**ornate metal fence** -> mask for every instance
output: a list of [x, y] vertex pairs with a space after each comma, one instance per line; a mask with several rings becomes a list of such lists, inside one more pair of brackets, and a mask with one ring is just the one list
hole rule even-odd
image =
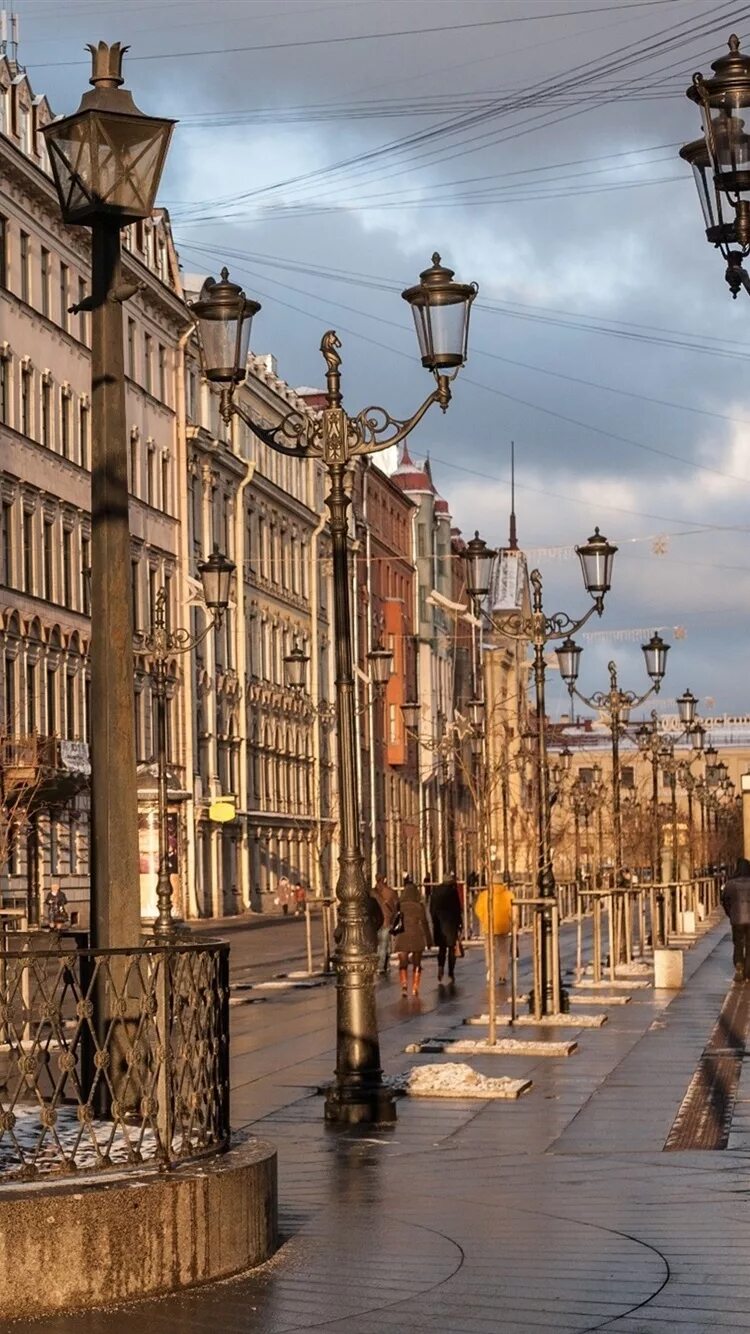
[[5, 1181], [96, 1170], [126, 1170], [142, 1165], [165, 1168], [226, 1149], [229, 1142], [229, 1000], [228, 945], [204, 942], [126, 950], [37, 951], [33, 949], [0, 952], [0, 1185]]

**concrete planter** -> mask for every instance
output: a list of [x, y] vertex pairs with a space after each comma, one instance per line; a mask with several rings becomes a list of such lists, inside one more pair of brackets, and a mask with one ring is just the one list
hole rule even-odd
[[242, 1272], [269, 1259], [277, 1246], [277, 1166], [275, 1149], [266, 1142], [249, 1138], [221, 1156], [169, 1172], [84, 1177], [65, 1184], [16, 1184], [0, 1189], [0, 1271], [3, 1275], [0, 1314], [5, 1320], [36, 1317], [170, 1293]]

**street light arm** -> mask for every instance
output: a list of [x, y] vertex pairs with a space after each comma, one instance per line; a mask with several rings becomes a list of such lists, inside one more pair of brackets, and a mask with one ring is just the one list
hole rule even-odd
[[[492, 627], [507, 637], [514, 640], [546, 643], [552, 640], [561, 639], [574, 634], [587, 623], [594, 613], [601, 615], [602, 611], [601, 599], [597, 598], [585, 614], [577, 620], [562, 611], [546, 617], [541, 609], [533, 611], [532, 616], [526, 616], [521, 612], [511, 612], [501, 616], [490, 612], [489, 619]], [[538, 572], [533, 571], [531, 577], [532, 584]]]
[[172, 630], [168, 629], [166, 623], [166, 614], [167, 594], [165, 588], [160, 588], [156, 600], [154, 625], [147, 631], [139, 633], [136, 637], [138, 651], [146, 653], [159, 662], [165, 662], [172, 654], [181, 654], [189, 652], [203, 643], [213, 629], [221, 625], [223, 618], [223, 609], [217, 609], [208, 613], [209, 618], [203, 630], [194, 636], [186, 629], [179, 627]]
[[[221, 393], [220, 414], [225, 423], [229, 424], [233, 416], [238, 416], [258, 438], [275, 451], [298, 458], [322, 456], [319, 421], [296, 409], [286, 415], [278, 426], [270, 429], [253, 418], [233, 397], [233, 385], [223, 385]], [[289, 445], [282, 443], [282, 436], [286, 436], [293, 442]]]
[[445, 413], [451, 401], [450, 376], [436, 373], [437, 386], [408, 419], [396, 419], [382, 406], [372, 405], [350, 418], [341, 406], [340, 377], [338, 366], [340, 359], [334, 350], [328, 349], [327, 361], [331, 361], [327, 374], [326, 408], [314, 415], [296, 408], [283, 417], [278, 426], [271, 428], [260, 423], [243, 407], [234, 400], [234, 384], [223, 384], [221, 392], [220, 413], [225, 423], [229, 423], [234, 415], [238, 416], [260, 440], [277, 452], [297, 458], [321, 457], [328, 463], [345, 463], [355, 456], [372, 454], [399, 444], [410, 434], [433, 404], [437, 403]]
[[[451, 400], [450, 384], [447, 376], [439, 374], [437, 387], [407, 420], [396, 419], [385, 409], [376, 405], [364, 409], [354, 418], [350, 420], [350, 454], [354, 455], [375, 453], [401, 443], [413, 430], [433, 404], [437, 403], [445, 413]], [[381, 439], [382, 433], [392, 427], [396, 428], [391, 434]]]

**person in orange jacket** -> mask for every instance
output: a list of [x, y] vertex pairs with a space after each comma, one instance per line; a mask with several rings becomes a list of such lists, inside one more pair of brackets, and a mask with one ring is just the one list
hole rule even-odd
[[[495, 966], [496, 981], [501, 984], [506, 982], [509, 964], [509, 940], [511, 928], [511, 908], [512, 896], [510, 888], [503, 884], [494, 884], [492, 888], [492, 915], [495, 950]], [[474, 906], [474, 911], [482, 929], [484, 941], [488, 980], [490, 975], [490, 933], [489, 929], [490, 911], [490, 891], [485, 887], [479, 891]]]

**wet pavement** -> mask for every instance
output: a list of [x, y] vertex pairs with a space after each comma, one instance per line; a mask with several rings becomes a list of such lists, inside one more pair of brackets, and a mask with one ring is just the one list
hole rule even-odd
[[[67, 1334], [128, 1334], [134, 1329], [285, 1334], [306, 1330], [370, 1334], [400, 1330], [480, 1334], [536, 1330], [695, 1333], [706, 1330], [750, 1330], [750, 1283], [744, 1267], [749, 1245], [750, 1092], [740, 1078], [728, 1146], [724, 1151], [664, 1151], [665, 1144], [716, 1024], [731, 981], [731, 949], [726, 926], [720, 921], [685, 956], [686, 988], [677, 994], [633, 989], [630, 1004], [610, 1008], [604, 1028], [548, 1034], [578, 1038], [578, 1051], [566, 1058], [480, 1056], [470, 1062], [483, 1073], [532, 1078], [533, 1090], [518, 1102], [400, 1100], [398, 1124], [389, 1131], [341, 1132], [324, 1128], [317, 1085], [331, 1076], [334, 999], [333, 986], [276, 994], [261, 1004], [238, 1005], [232, 1012], [233, 1121], [278, 1145], [283, 1245], [270, 1263], [251, 1275], [188, 1294], [111, 1312], [92, 1313], [9, 1327]], [[401, 1002], [394, 979], [381, 983], [379, 1012], [384, 1066], [392, 1073], [443, 1057], [404, 1055], [406, 1044], [433, 1035], [459, 1034], [462, 1019], [484, 1007], [482, 950], [468, 950], [455, 992], [436, 987], [433, 962], [426, 965], [423, 1000]]]

